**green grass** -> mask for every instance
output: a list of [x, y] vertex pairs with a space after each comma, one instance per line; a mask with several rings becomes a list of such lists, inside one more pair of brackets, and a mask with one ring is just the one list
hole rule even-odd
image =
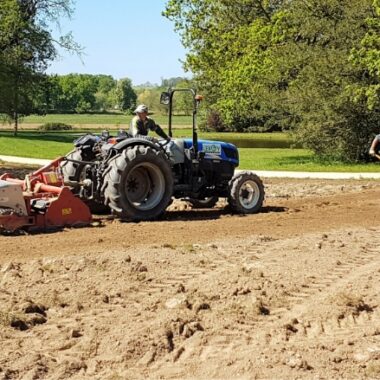
[[[380, 172], [380, 164], [361, 164], [353, 165], [336, 162], [331, 163], [327, 162], [322, 162], [316, 159], [312, 152], [304, 149], [272, 148], [266, 147], [269, 140], [270, 145], [274, 146], [284, 144], [282, 143], [291, 144], [289, 137], [285, 134], [265, 134], [211, 133], [201, 133], [201, 137], [207, 139], [213, 139], [238, 143], [262, 145], [258, 148], [239, 148], [241, 162], [240, 169], [274, 170], [297, 171], [311, 171], [364, 172]], [[33, 131], [21, 131], [18, 138], [13, 137], [11, 132], [0, 131], [0, 155], [10, 155], [26, 157], [51, 159], [64, 154], [73, 149], [72, 141], [78, 136], [79, 132], [54, 132], [44, 133]], [[191, 131], [185, 129], [176, 131], [175, 135], [179, 137], [187, 137], [191, 136]]]
[[[60, 122], [72, 125], [91, 124], [108, 126], [129, 125], [133, 115], [127, 115], [116, 113], [114, 114], [51, 114], [43, 116], [33, 115], [26, 117], [21, 120], [21, 123], [30, 124], [42, 124], [52, 122]], [[190, 126], [192, 123], [192, 116], [174, 116], [173, 121], [174, 125], [186, 125]], [[169, 117], [161, 115], [152, 115], [152, 117], [158, 124], [167, 125]]]
[[380, 163], [352, 164], [348, 164], [340, 162], [330, 162], [318, 160], [312, 151], [304, 149], [274, 149], [258, 148], [254, 149], [246, 148], [239, 149], [240, 155], [240, 169], [271, 170], [280, 171], [294, 171], [317, 172], [380, 172]]
[[20, 133], [17, 138], [13, 137], [10, 133], [2, 132], [0, 134], [0, 155], [7, 155], [24, 157], [50, 159], [59, 156], [64, 155], [68, 152], [73, 149], [73, 143], [74, 135], [67, 133], [51, 133], [47, 134], [37, 133]]
[[[234, 144], [240, 148], [287, 148], [292, 147], [293, 143], [288, 133], [243, 133], [227, 132], [223, 133], [219, 132], [206, 132], [200, 131], [199, 136], [201, 139], [216, 140], [228, 142]], [[192, 129], [176, 129], [172, 131], [174, 137], [192, 137]]]

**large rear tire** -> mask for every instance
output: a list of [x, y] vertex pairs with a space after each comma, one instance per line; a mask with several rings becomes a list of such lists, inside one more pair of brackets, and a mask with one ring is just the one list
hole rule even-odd
[[173, 189], [173, 177], [170, 165], [165, 155], [161, 152], [147, 146], [138, 145], [128, 148], [112, 159], [105, 173], [103, 187], [105, 202], [121, 219], [135, 221], [142, 221], [156, 219], [164, 213], [171, 200]]
[[255, 174], [248, 171], [244, 171], [234, 176], [231, 180], [229, 184], [230, 193], [228, 198], [228, 202], [232, 210], [235, 212], [243, 214], [251, 214], [259, 212], [263, 204], [265, 193], [264, 187], [260, 178]]

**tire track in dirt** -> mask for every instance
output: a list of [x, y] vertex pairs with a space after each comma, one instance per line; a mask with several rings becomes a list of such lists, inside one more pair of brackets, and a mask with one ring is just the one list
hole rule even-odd
[[206, 276], [209, 274], [205, 272], [205, 268], [198, 268], [191, 271], [181, 271], [178, 273], [173, 273], [168, 276], [169, 277], [156, 279], [152, 281], [143, 285], [146, 285], [138, 290], [140, 294], [152, 296], [161, 293], [166, 289], [174, 288], [175, 286], [179, 287], [182, 283], [190, 281], [198, 278], [202, 276]]
[[357, 315], [353, 314], [348, 315], [341, 318], [330, 318], [326, 320], [314, 320], [303, 323], [300, 328], [301, 337], [298, 335], [293, 337], [298, 341], [308, 339], [316, 339], [320, 342], [326, 343], [340, 339], [347, 339], [354, 336], [357, 333], [361, 333], [368, 328], [368, 324], [371, 324], [371, 328], [376, 326], [380, 326], [380, 315], [377, 309], [373, 311], [364, 311]]
[[[218, 249], [212, 248], [208, 245], [199, 245], [197, 249], [202, 252], [203, 255], [209, 258], [208, 267], [193, 267], [191, 271], [186, 269], [171, 273], [168, 277], [164, 278], [161, 277], [150, 282], [146, 283], [144, 287], [139, 289], [139, 292], [145, 295], [152, 295], [160, 293], [165, 289], [172, 287], [179, 286], [185, 283], [190, 287], [196, 283], [201, 283], [204, 281], [208, 281], [213, 282], [213, 280], [218, 278], [231, 271], [236, 271], [238, 267], [242, 267], [246, 265], [248, 269], [258, 267], [260, 260], [266, 259], [264, 254], [262, 259], [257, 257], [257, 260], [254, 264], [248, 263], [246, 255], [245, 255], [240, 252], [246, 248], [241, 245], [239, 252], [241, 253], [236, 253], [236, 250], [224, 247], [223, 245], [213, 244], [214, 247], [218, 245]], [[270, 262], [270, 257], [268, 257], [268, 265]], [[259, 246], [263, 249], [265, 247]]]
[[[292, 336], [293, 339], [300, 340], [305, 340], [316, 339], [320, 342], [331, 342], [337, 339], [347, 339], [354, 336], [357, 333], [363, 333], [364, 331], [373, 330], [380, 327], [380, 311], [378, 305], [371, 306], [364, 303], [357, 305], [357, 310], [344, 314], [328, 318], [313, 319], [308, 317], [309, 307], [311, 310], [311, 302], [307, 302], [302, 304], [296, 305], [290, 310], [287, 316], [291, 319], [301, 315], [301, 322], [299, 328], [295, 326], [299, 333]], [[378, 255], [374, 255], [371, 260], [369, 260], [354, 272], [352, 271], [329, 287], [323, 292], [319, 294], [317, 298], [313, 300], [313, 303], [321, 302], [329, 297], [333, 298], [341, 291], [347, 289], [348, 283], [355, 283], [358, 279], [371, 277], [375, 282], [380, 283], [380, 259]]]
[[296, 292], [289, 294], [288, 298], [291, 304], [299, 304], [304, 302], [308, 298], [316, 294], [320, 295], [331, 287], [335, 283], [347, 275], [354, 270], [367, 264], [374, 260], [378, 255], [374, 253], [366, 252], [358, 252], [345, 262], [341, 262], [337, 263], [335, 268], [333, 268], [331, 273], [309, 285], [309, 288], [305, 288], [303, 292]]
[[[271, 310], [270, 316], [260, 317], [244, 325], [252, 329], [259, 335], [259, 331], [284, 331], [284, 321], [296, 318], [301, 314], [307, 311], [312, 304], [326, 298], [346, 286], [349, 282], [366, 275], [378, 273], [380, 263], [376, 248], [380, 243], [380, 238], [371, 244], [361, 247], [360, 251], [351, 256], [321, 277], [316, 279], [315, 284], [301, 291], [288, 294], [285, 301], [286, 307]], [[373, 324], [380, 321], [379, 311], [375, 309], [370, 312], [364, 311], [357, 316], [349, 315], [339, 320], [332, 318], [325, 321], [319, 320], [306, 322], [297, 328], [301, 331], [288, 339], [313, 339], [323, 335], [326, 340], [342, 339], [350, 337], [355, 330], [359, 330], [369, 322]], [[250, 344], [253, 335], [248, 332], [240, 331], [227, 331], [219, 330], [216, 338], [210, 339], [207, 345], [201, 348], [199, 356], [200, 360], [205, 361], [219, 360], [222, 354], [227, 357], [239, 348], [242, 353], [241, 357], [252, 355], [252, 348]], [[213, 262], [224, 263], [223, 271], [227, 271], [243, 264], [257, 268], [265, 268], [269, 265], [274, 266], [281, 266], [277, 261], [279, 254], [275, 252], [266, 253], [262, 251], [263, 246], [257, 246], [253, 249], [248, 246], [242, 248], [251, 255], [251, 262], [243, 255], [234, 250], [226, 252]], [[261, 344], [266, 341], [262, 335], [258, 340]], [[267, 338], [266, 344], [270, 344], [271, 338]], [[190, 347], [191, 352], [195, 350]], [[221, 272], [215, 275], [219, 276]]]
[[[152, 295], [160, 293], [165, 289], [175, 287], [185, 283], [189, 286], [197, 282], [210, 281], [229, 271], [236, 271], [237, 266], [242, 266], [247, 263], [247, 256], [241, 253], [237, 253], [235, 249], [225, 247], [223, 243], [217, 242], [211, 245], [201, 245], [197, 244], [193, 249], [200, 253], [209, 260], [208, 265], [199, 267], [193, 265], [192, 270], [189, 271], [185, 265], [183, 269], [178, 267], [166, 277], [161, 276], [147, 283], [142, 287], [138, 289], [139, 293], [146, 295]], [[178, 246], [175, 251], [181, 251], [184, 247]], [[239, 251], [245, 250], [245, 247], [241, 245]], [[264, 249], [264, 246], [260, 245], [261, 249]]]
[[[244, 269], [248, 271], [253, 270], [269, 269], [268, 276], [275, 269], [282, 270], [281, 255], [271, 247], [277, 245], [277, 241], [271, 241], [260, 244], [255, 243], [254, 249], [251, 243], [245, 245], [241, 245], [236, 249], [230, 249], [220, 246], [217, 252], [207, 247], [202, 247], [204, 256], [210, 255], [212, 271], [208, 268], [202, 267], [194, 268], [190, 271], [184, 270], [185, 271], [174, 272], [166, 278], [157, 279], [145, 284], [145, 286], [139, 289], [139, 292], [145, 295], [152, 295], [160, 293], [165, 289], [179, 286], [184, 283], [190, 286], [195, 283], [202, 283], [202, 281], [212, 281], [228, 273], [236, 272], [237, 268]], [[340, 262], [333, 268], [320, 278], [316, 278], [307, 288], [303, 287], [302, 290], [290, 292], [285, 295], [284, 303], [287, 306], [272, 309], [269, 315], [263, 319], [252, 320], [252, 325], [259, 323], [266, 323], [277, 320], [295, 306], [303, 303], [308, 299], [316, 295], [321, 295], [335, 283], [349, 274], [353, 270], [365, 265], [377, 257], [376, 243], [364, 247], [358, 252], [351, 256], [344, 262]], [[286, 245], [286, 241], [282, 244]], [[288, 240], [291, 242], [292, 238]]]
[[[376, 242], [351, 256], [344, 262], [337, 263], [335, 267], [328, 271], [326, 275], [318, 279], [315, 279], [313, 283], [299, 291], [291, 292], [285, 295], [287, 307], [278, 308], [271, 310], [270, 314], [265, 320], [259, 321], [265, 323], [268, 321], [277, 319], [283, 314], [289, 311], [293, 306], [301, 303], [317, 294], [319, 295], [339, 280], [354, 270], [369, 263], [377, 257]], [[275, 251], [268, 253], [263, 252], [263, 246], [257, 246], [254, 248], [247, 246], [244, 250], [252, 256], [248, 261], [247, 257], [238, 253], [234, 250], [227, 253], [214, 261], [224, 266], [224, 272], [234, 268], [238, 265], [243, 265], [248, 269], [270, 269], [273, 273], [273, 269], [283, 269], [283, 264], [279, 253]], [[228, 262], [228, 266], [226, 269], [226, 262]]]

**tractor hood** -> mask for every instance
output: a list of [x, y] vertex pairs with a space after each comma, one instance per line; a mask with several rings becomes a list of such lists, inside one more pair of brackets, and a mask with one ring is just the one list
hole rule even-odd
[[[238, 151], [235, 145], [229, 143], [217, 141], [205, 140], [198, 140], [198, 151], [206, 153], [205, 158], [208, 159], [216, 159], [230, 162], [238, 166], [239, 162], [239, 156]], [[184, 139], [184, 148], [189, 149], [194, 145], [192, 139]]]

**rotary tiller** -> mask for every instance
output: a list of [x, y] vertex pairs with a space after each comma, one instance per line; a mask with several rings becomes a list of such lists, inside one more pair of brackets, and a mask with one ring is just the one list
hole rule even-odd
[[0, 178], [0, 231], [5, 232], [14, 232], [18, 230], [24, 230], [28, 231], [39, 230], [45, 230], [86, 225], [90, 224], [92, 220], [92, 215], [87, 205], [72, 193], [69, 187], [64, 186], [63, 180], [59, 167], [64, 158], [58, 158], [49, 164], [26, 176], [25, 180], [16, 179], [9, 174], [3, 174]]

